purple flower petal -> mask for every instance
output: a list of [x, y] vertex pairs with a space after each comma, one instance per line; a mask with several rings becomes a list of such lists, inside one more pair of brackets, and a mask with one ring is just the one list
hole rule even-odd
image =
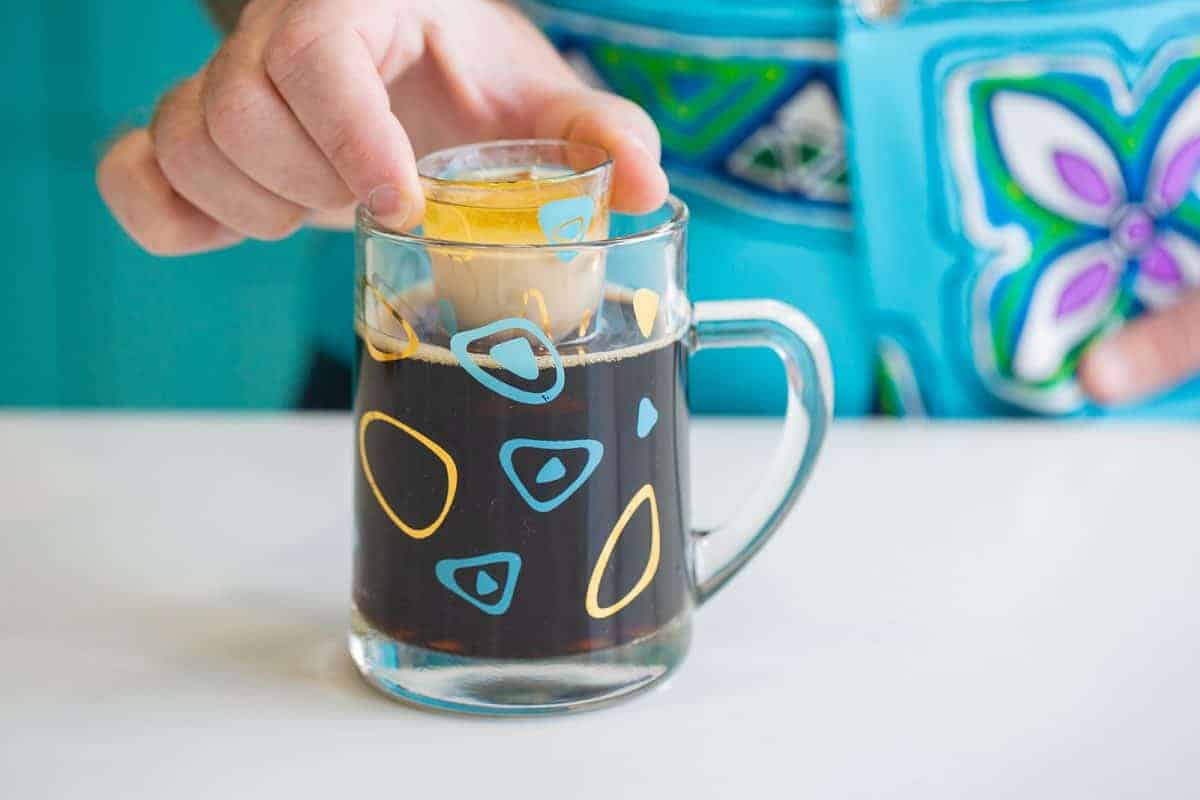
[[1200, 168], [1200, 136], [1187, 141], [1169, 161], [1163, 172], [1158, 192], [1160, 202], [1166, 209], [1173, 209], [1179, 205], [1191, 190], [1192, 185]]
[[1092, 303], [1111, 286], [1115, 272], [1111, 264], [1104, 261], [1098, 261], [1085, 268], [1070, 280], [1058, 298], [1055, 315], [1059, 319], [1076, 312]]
[[1091, 205], [1100, 206], [1107, 206], [1113, 199], [1112, 189], [1108, 185], [1099, 169], [1084, 157], [1068, 151], [1059, 150], [1054, 153], [1053, 160], [1060, 177], [1073, 194]]
[[1141, 256], [1139, 262], [1140, 274], [1158, 283], [1177, 286], [1183, 282], [1183, 273], [1175, 256], [1164, 246], [1157, 242]]

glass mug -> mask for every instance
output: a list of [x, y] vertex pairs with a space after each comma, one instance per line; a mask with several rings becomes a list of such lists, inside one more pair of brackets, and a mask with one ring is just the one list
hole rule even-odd
[[[497, 714], [528, 714], [584, 709], [646, 688], [680, 664], [689, 645], [692, 612], [730, 579], [777, 529], [813, 469], [830, 421], [833, 385], [826, 347], [817, 329], [796, 309], [768, 300], [690, 303], [685, 293], [687, 208], [672, 196], [659, 211], [639, 218], [612, 214], [610, 235], [602, 240], [521, 244], [452, 242], [383, 230], [364, 207], [357, 218], [355, 423], [356, 427], [354, 601], [349, 649], [366, 680], [393, 697], [448, 710]], [[783, 434], [763, 481], [728, 523], [708, 532], [689, 527], [687, 363], [696, 349], [770, 347], [786, 364], [788, 405]], [[464, 264], [475, 274], [491, 269], [486, 286], [513, 275], [512, 293], [529, 298], [530, 309], [467, 328], [460, 325], [451, 292], [440, 292], [433, 273], [438, 262]], [[537, 299], [550, 273], [585, 258], [604, 271], [598, 305], [578, 304], [569, 330], [543, 325]]]

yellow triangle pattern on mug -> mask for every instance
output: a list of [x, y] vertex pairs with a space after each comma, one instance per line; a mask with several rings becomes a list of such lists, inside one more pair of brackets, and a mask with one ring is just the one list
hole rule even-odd
[[633, 299], [633, 309], [638, 326], [644, 337], [649, 338], [653, 330], [660, 303], [660, 296], [655, 292], [645, 288], [636, 290]]

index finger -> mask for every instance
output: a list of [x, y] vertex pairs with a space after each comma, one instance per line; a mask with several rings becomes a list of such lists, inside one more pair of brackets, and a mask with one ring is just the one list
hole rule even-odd
[[293, 113], [359, 201], [368, 204], [387, 226], [405, 228], [423, 216], [423, 198], [410, 139], [391, 109], [387, 89], [364, 39], [344, 23], [320, 31], [310, 23], [291, 23], [279, 28], [264, 53], [268, 74]]
[[539, 115], [535, 133], [539, 137], [565, 139], [602, 147], [614, 158], [613, 206], [615, 210], [631, 213], [646, 213], [657, 209], [664, 201], [668, 192], [668, 181], [660, 165], [661, 145], [658, 131], [647, 113], [630, 100], [586, 87], [578, 87], [567, 91], [549, 102]]

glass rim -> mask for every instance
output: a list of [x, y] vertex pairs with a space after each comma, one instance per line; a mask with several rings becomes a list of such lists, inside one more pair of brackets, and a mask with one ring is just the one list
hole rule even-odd
[[600, 157], [596, 165], [580, 170], [572, 170], [564, 174], [538, 179], [541, 184], [554, 185], [587, 178], [611, 169], [614, 159], [607, 150], [597, 145], [560, 139], [546, 139], [530, 138], [492, 141], [466, 144], [434, 151], [417, 160], [418, 179], [434, 186], [460, 187], [475, 184], [505, 183], [506, 181], [468, 180], [452, 178], [444, 178], [428, 174], [424, 170], [424, 166], [434, 158], [451, 158], [462, 153], [501, 150], [520, 147], [534, 148], [539, 147], [573, 148], [581, 150], [587, 150]]
[[596, 240], [567, 243], [490, 243], [464, 242], [427, 237], [420, 234], [390, 230], [379, 226], [375, 217], [365, 205], [359, 205], [356, 216], [356, 231], [367, 236], [395, 241], [401, 243], [442, 249], [475, 250], [494, 252], [517, 252], [554, 253], [607, 250], [617, 246], [644, 243], [669, 236], [682, 229], [686, 224], [690, 215], [687, 205], [674, 194], [668, 194], [663, 204], [657, 210], [667, 207], [671, 212], [670, 217], [664, 221], [633, 233]]

